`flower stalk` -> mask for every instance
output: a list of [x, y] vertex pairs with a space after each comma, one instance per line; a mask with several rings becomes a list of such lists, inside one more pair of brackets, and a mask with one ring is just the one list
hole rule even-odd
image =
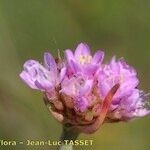
[[62, 130], [62, 134], [60, 138], [61, 141], [64, 142], [64, 140], [70, 140], [68, 141], [72, 140], [73, 140], [73, 141], [77, 139], [80, 133], [77, 129], [76, 129], [70, 124], [63, 124], [62, 127], [63, 127]]
[[73, 145], [69, 144], [71, 145], [67, 144], [68, 145], [64, 144], [65, 139], [66, 140], [68, 141], [72, 140], [73, 141], [77, 139], [80, 133], [78, 130], [74, 129], [74, 127], [70, 124], [63, 124], [62, 127], [62, 133], [60, 139], [60, 140], [63, 144], [58, 147], [57, 149], [60, 150], [73, 150]]

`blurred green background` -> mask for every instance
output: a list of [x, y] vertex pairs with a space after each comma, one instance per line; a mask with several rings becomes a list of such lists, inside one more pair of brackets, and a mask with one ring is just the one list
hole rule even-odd
[[[28, 59], [32, 58], [42, 62], [43, 52], [47, 50], [55, 56], [57, 55], [57, 49], [60, 49], [62, 54], [66, 48], [75, 48], [77, 44], [83, 41], [88, 43], [91, 47], [93, 51], [97, 49], [104, 49], [106, 54], [105, 61], [109, 60], [114, 54], [118, 57], [125, 57], [126, 60], [136, 68], [141, 82], [140, 87], [147, 92], [150, 92], [149, 86], [150, 82], [150, 1], [146, 0], [130, 0], [122, 1], [118, 0], [114, 1], [102, 0], [28, 0], [0, 0], [0, 139], [21, 140], [31, 139], [34, 140], [44, 140], [46, 139], [57, 140], [61, 132], [61, 125], [56, 122], [48, 112], [42, 100], [42, 94], [29, 88], [20, 80], [19, 75], [22, 69], [23, 63]], [[75, 150], [80, 150], [84, 149], [89, 150], [150, 150], [150, 117], [146, 117], [129, 123], [105, 124], [99, 131], [92, 135], [81, 135], [79, 139], [94, 139], [94, 143], [92, 147], [75, 147]], [[18, 146], [16, 147], [0, 147], [0, 149], [14, 149], [21, 150], [28, 149], [32, 150], [37, 149], [55, 149], [52, 147], [32, 147]]]

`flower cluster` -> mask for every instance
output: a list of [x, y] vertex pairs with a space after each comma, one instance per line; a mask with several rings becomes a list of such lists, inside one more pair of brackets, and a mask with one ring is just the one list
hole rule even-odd
[[106, 64], [102, 63], [104, 58], [104, 51], [99, 50], [93, 55], [91, 54], [89, 46], [87, 44], [81, 43], [77, 47], [74, 53], [70, 49], [65, 50], [65, 61], [60, 58], [54, 59], [50, 53], [44, 53], [44, 61], [42, 66], [38, 61], [33, 60], [29, 60], [25, 62], [24, 66], [24, 70], [20, 74], [21, 79], [29, 86], [34, 89], [41, 90], [44, 94], [44, 98], [45, 102], [48, 106], [50, 111], [56, 119], [62, 123], [66, 123], [70, 124], [83, 132], [88, 133], [92, 133], [96, 131], [103, 123], [108, 122], [128, 121], [134, 118], [141, 117], [150, 114], [150, 109], [147, 104], [148, 104], [148, 94], [146, 94], [142, 91], [137, 88], [139, 82], [136, 71], [130, 66], [126, 63], [124, 59], [117, 60], [114, 56], [110, 62]]

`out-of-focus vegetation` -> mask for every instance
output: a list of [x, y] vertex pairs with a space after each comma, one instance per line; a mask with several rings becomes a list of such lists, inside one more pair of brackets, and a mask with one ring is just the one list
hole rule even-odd
[[[29, 88], [20, 80], [19, 75], [22, 69], [22, 65], [26, 60], [31, 58], [36, 59], [42, 62], [42, 56], [44, 51], [50, 51], [55, 57], [57, 54], [57, 49], [60, 49], [62, 55], [64, 49], [69, 48], [74, 49], [77, 44], [83, 41], [88, 43], [92, 48], [92, 50], [99, 49], [104, 49], [106, 53], [105, 61], [111, 58], [112, 55], [117, 55], [117, 57], [125, 57], [125, 59], [137, 69], [140, 80], [140, 87], [144, 89], [145, 91], [150, 92], [150, 1], [146, 0], [106, 1], [108, 0], [61, 0], [21, 0], [0, 0], [0, 139], [14, 140], [39, 139], [44, 140], [46, 139], [57, 140], [61, 131], [61, 125], [56, 122], [48, 112], [43, 102], [41, 93], [33, 90]], [[150, 120], [149, 116], [129, 123], [106, 124], [97, 132], [92, 135], [81, 135], [79, 139], [94, 139], [94, 143], [92, 147], [75, 147], [76, 150], [84, 149], [89, 150], [93, 149], [97, 150], [101, 149], [106, 150], [149, 150], [150, 144], [150, 129], [149, 131]], [[10, 149], [28, 149], [24, 146], [18, 146]], [[38, 149], [40, 147], [27, 147], [31, 150]], [[43, 149], [53, 149], [49, 147], [44, 147]]]

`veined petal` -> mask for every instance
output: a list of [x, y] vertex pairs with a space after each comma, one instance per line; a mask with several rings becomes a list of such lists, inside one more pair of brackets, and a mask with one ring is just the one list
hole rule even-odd
[[80, 96], [84, 95], [88, 95], [91, 91], [93, 84], [93, 80], [86, 80], [83, 87], [80, 89], [79, 94]]
[[77, 61], [79, 57], [82, 56], [86, 56], [90, 55], [90, 49], [88, 45], [84, 43], [80, 43], [77, 47], [74, 54]]
[[72, 60], [71, 60], [69, 64], [70, 67], [74, 73], [80, 72], [81, 70], [80, 65], [76, 62]]
[[54, 75], [57, 75], [57, 68], [56, 63], [53, 57], [50, 53], [46, 52], [44, 54], [44, 65], [47, 69], [48, 70], [54, 72]]
[[92, 59], [92, 63], [95, 64], [101, 64], [104, 58], [104, 52], [100, 50], [98, 51], [94, 54], [94, 55]]
[[30, 87], [33, 89], [38, 89], [35, 84], [34, 82], [30, 77], [30, 76], [26, 71], [22, 71], [20, 74], [20, 78]]
[[36, 85], [38, 89], [44, 90], [48, 90], [53, 88], [53, 84], [48, 81], [44, 80], [37, 80], [35, 81], [35, 85]]
[[60, 82], [63, 80], [66, 74], [66, 72], [67, 68], [65, 67], [63, 67], [60, 72], [60, 76], [59, 79], [60, 77]]
[[65, 50], [65, 56], [67, 60], [68, 64], [70, 60], [74, 60], [74, 56], [72, 51], [70, 49], [66, 49], [68, 50]]
[[82, 68], [82, 71], [85, 75], [92, 76], [95, 74], [98, 68], [98, 66], [93, 64], [88, 65], [87, 63], [86, 66], [85, 64]]
[[45, 89], [50, 89], [55, 82], [55, 77], [53, 76], [51, 76], [51, 72], [50, 72], [46, 69], [38, 62], [34, 60], [29, 60], [25, 62], [24, 66], [24, 70], [20, 75], [21, 79], [23, 79], [27, 85], [34, 89], [38, 89], [43, 90], [43, 89], [47, 90]]

